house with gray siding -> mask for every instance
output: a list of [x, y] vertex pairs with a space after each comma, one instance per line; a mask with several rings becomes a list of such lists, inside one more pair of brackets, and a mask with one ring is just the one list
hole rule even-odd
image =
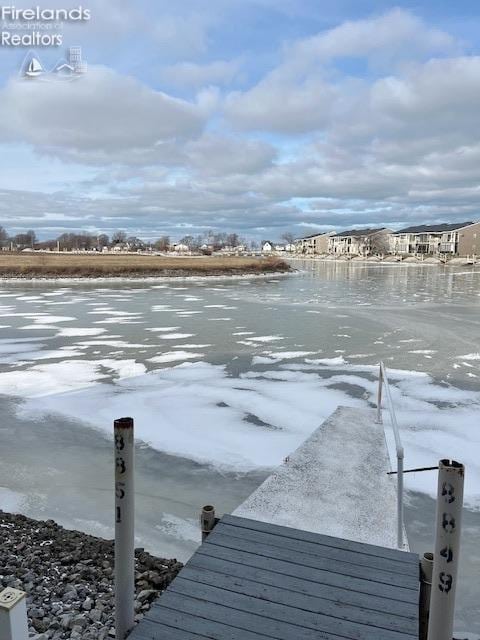
[[295, 241], [295, 248], [296, 252], [306, 255], [320, 255], [328, 253], [328, 239], [332, 232], [324, 232], [322, 233], [317, 233], [304, 237], [300, 238]]

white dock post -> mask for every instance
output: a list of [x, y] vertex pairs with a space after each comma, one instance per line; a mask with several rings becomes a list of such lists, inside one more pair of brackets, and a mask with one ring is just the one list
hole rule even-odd
[[455, 599], [459, 558], [464, 478], [464, 466], [456, 461], [440, 460], [439, 467], [436, 520], [435, 547], [433, 569], [428, 636], [428, 640], [451, 640], [453, 631]]
[[26, 604], [25, 592], [8, 587], [0, 591], [0, 636], [1, 640], [28, 640], [29, 635], [28, 630], [28, 622]]
[[134, 573], [135, 569], [134, 558], [134, 423], [132, 418], [121, 418], [114, 421], [115, 488], [115, 633], [116, 640], [124, 640], [134, 625], [134, 598], [135, 592]]

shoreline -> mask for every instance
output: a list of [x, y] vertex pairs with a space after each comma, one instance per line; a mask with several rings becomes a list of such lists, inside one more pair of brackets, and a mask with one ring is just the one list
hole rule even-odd
[[[114, 571], [114, 542], [78, 531], [66, 529], [51, 520], [41, 521], [0, 510], [0, 564], [1, 568], [0, 588], [11, 587], [26, 591], [27, 609], [30, 637], [36, 640], [57, 640], [69, 638], [73, 640], [104, 640], [111, 637], [114, 620], [114, 595], [113, 591]], [[183, 565], [175, 559], [158, 558], [139, 548], [135, 550], [135, 623], [140, 622], [157, 597], [171, 582]]]
[[257, 272], [237, 274], [231, 273], [205, 275], [174, 275], [152, 276], [144, 276], [137, 274], [117, 276], [5, 276], [0, 275], [0, 283], [46, 283], [55, 282], [76, 284], [85, 283], [106, 283], [137, 282], [141, 283], [168, 282], [176, 281], [183, 282], [189, 282], [219, 280], [227, 280], [258, 279], [285, 276], [289, 276], [297, 274], [298, 270], [293, 268], [285, 271]]
[[420, 260], [409, 258], [401, 260], [374, 258], [363, 258], [359, 257], [351, 258], [340, 258], [324, 257], [320, 256], [316, 257], [308, 256], [292, 256], [285, 259], [289, 261], [316, 262], [342, 264], [353, 264], [386, 265], [391, 266], [395, 265], [408, 266], [431, 266], [454, 267], [470, 267], [474, 268], [480, 265], [480, 261], [474, 262], [466, 258], [454, 258], [446, 262], [441, 261], [431, 257], [424, 260]]

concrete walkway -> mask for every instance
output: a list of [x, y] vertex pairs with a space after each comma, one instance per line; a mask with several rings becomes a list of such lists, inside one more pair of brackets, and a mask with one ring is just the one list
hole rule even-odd
[[375, 422], [375, 411], [344, 407], [339, 407], [289, 458], [287, 462], [280, 467], [241, 505], [234, 511], [233, 515], [380, 546], [396, 548], [397, 513], [396, 508], [396, 481], [394, 476], [387, 476], [390, 466], [383, 427]]

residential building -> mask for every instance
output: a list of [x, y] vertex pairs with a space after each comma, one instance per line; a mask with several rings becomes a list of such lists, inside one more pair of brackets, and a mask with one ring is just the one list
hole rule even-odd
[[295, 250], [299, 253], [306, 255], [317, 255], [326, 254], [328, 251], [328, 244], [330, 233], [325, 232], [321, 233], [317, 233], [295, 240]]
[[190, 252], [190, 248], [188, 245], [180, 243], [173, 243], [172, 247], [174, 252], [181, 253], [185, 253]]
[[382, 228], [353, 229], [336, 234], [328, 238], [328, 252], [337, 255], [352, 255], [365, 256], [388, 253], [389, 247], [389, 239], [390, 229]]
[[459, 256], [480, 256], [480, 221], [474, 223], [461, 228], [457, 230], [458, 238], [458, 248], [457, 252]]
[[390, 252], [394, 254], [415, 254], [468, 256], [480, 254], [480, 222], [475, 222], [468, 222], [440, 224], [436, 225], [418, 225], [405, 228], [390, 234]]
[[274, 246], [273, 242], [269, 241], [262, 241], [262, 252], [264, 252], [268, 253], [273, 251], [274, 250]]

